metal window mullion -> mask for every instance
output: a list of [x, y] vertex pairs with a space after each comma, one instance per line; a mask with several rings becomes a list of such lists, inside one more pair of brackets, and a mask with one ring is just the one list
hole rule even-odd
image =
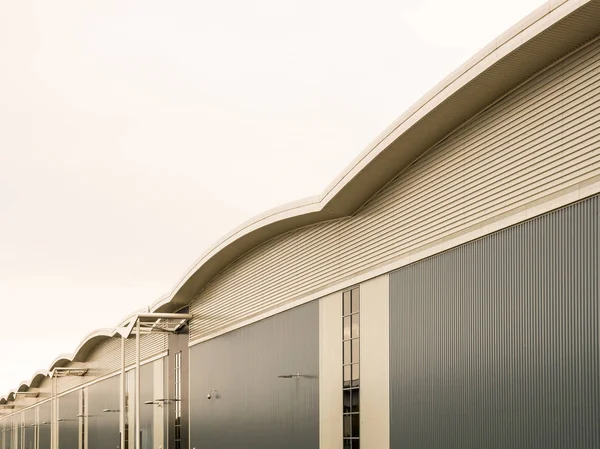
[[[352, 392], [352, 396], [357, 393], [360, 403], [360, 386], [352, 385], [353, 379], [352, 372], [355, 364], [358, 370], [360, 380], [360, 346], [358, 349], [358, 362], [353, 359], [353, 341], [360, 342], [360, 299], [359, 286], [346, 291], [341, 297], [343, 302], [345, 294], [350, 293], [350, 313], [346, 313], [342, 312], [342, 328], [344, 331], [344, 322], [348, 317], [350, 320], [350, 337], [346, 339], [344, 332], [342, 332], [342, 370], [345, 371], [346, 367], [350, 367], [350, 386], [347, 387], [343, 385], [342, 390]], [[352, 320], [355, 315], [358, 319], [358, 336], [353, 336]], [[344, 346], [348, 341], [350, 344], [350, 360], [344, 359]], [[342, 412], [343, 418], [347, 417], [360, 416], [360, 408], [358, 412]], [[360, 437], [347, 437], [342, 434], [342, 441], [360, 440]], [[355, 295], [357, 295], [357, 305], [358, 310], [354, 311], [353, 304]], [[341, 307], [344, 308], [344, 303]], [[351, 402], [350, 407], [353, 407]]]

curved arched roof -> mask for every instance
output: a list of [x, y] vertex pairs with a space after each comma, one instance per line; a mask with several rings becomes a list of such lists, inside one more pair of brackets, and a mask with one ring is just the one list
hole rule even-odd
[[294, 229], [320, 222], [352, 215], [370, 198], [394, 178], [416, 158], [467, 120], [527, 79], [562, 56], [600, 33], [600, 6], [598, 0], [587, 1], [551, 1], [538, 9], [503, 34], [443, 80], [384, 131], [329, 185], [321, 195], [285, 205], [267, 212], [246, 222], [216, 243], [188, 272], [169, 295], [153, 304], [152, 311], [174, 311], [190, 303], [198, 292], [217, 274], [247, 251], [272, 238]]
[[[311, 224], [352, 215], [370, 198], [430, 147], [441, 140], [460, 125], [530, 77], [572, 50], [600, 34], [600, 0], [580, 0], [553, 1], [547, 3], [509, 29], [444, 79], [401, 116], [372, 142], [320, 195], [273, 209], [246, 222], [222, 238], [199, 259], [168, 295], [151, 305], [149, 312], [173, 312], [189, 305], [199, 291], [228, 265], [256, 246], [286, 232]], [[83, 340], [73, 354], [60, 356], [51, 364], [50, 369], [75, 361], [83, 361], [91, 349], [104, 339], [111, 338], [116, 334], [116, 328], [94, 331]], [[44, 374], [36, 373], [29, 383], [23, 382], [19, 388], [33, 387], [33, 381]], [[0, 403], [13, 400], [15, 396], [13, 390], [5, 397], [0, 397]], [[125, 326], [135, 314], [122, 321], [119, 326]]]

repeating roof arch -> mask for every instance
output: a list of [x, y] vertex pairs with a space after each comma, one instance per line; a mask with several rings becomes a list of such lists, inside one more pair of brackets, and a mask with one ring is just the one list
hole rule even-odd
[[[247, 221], [220, 239], [197, 261], [168, 294], [156, 301], [145, 312], [174, 312], [190, 304], [197, 293], [227, 266], [251, 249], [272, 238], [303, 226], [352, 215], [367, 201], [420, 155], [463, 123], [493, 103], [533, 75], [574, 49], [600, 34], [600, 0], [551, 0], [505, 32], [440, 82], [377, 137], [320, 195], [284, 205], [266, 212]], [[137, 312], [126, 317], [114, 328], [96, 330], [86, 336], [72, 354], [64, 354], [56, 358], [47, 369], [36, 372], [30, 381], [23, 381], [17, 389], [0, 398], [0, 405], [15, 400], [16, 393], [38, 387], [54, 368], [73, 362], [84, 362], [92, 349], [105, 340], [117, 336], [119, 328], [124, 327], [136, 316]]]

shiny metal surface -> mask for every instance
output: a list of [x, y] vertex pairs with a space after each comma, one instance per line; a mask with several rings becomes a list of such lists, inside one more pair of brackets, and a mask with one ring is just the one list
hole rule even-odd
[[600, 447], [598, 420], [600, 416], [600, 291], [598, 278], [600, 263], [600, 197], [596, 196], [390, 273], [390, 410], [391, 448], [461, 448], [569, 448], [590, 449]]
[[59, 437], [58, 442], [58, 449], [73, 449], [78, 448], [79, 442], [79, 420], [78, 416], [79, 412], [79, 391], [74, 391], [58, 398], [58, 433]]
[[[242, 447], [246, 449], [315, 449], [319, 447], [319, 333], [318, 302], [313, 302], [261, 321], [252, 325], [190, 348], [190, 358], [192, 373], [190, 389], [191, 411], [191, 447], [200, 448], [236, 449]], [[300, 373], [303, 375], [286, 378], [278, 377], [289, 373]], [[212, 392], [210, 400], [207, 395]]]

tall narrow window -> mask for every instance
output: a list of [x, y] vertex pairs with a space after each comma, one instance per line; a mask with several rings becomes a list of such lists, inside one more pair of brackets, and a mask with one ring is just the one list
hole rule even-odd
[[175, 449], [181, 449], [181, 426], [182, 406], [181, 402], [182, 398], [181, 385], [181, 362], [182, 356], [181, 351], [175, 354], [175, 399], [175, 413], [174, 436]]
[[81, 441], [80, 446], [82, 449], [86, 449], [86, 417], [87, 413], [86, 400], [86, 390], [82, 388], [81, 393]]
[[130, 433], [129, 418], [129, 411], [130, 384], [132, 377], [132, 371], [125, 373], [124, 398], [124, 445], [124, 449], [129, 449], [129, 442], [130, 438], [129, 431]]
[[343, 449], [360, 449], [360, 396], [359, 392], [360, 382], [360, 322], [359, 318], [360, 304], [359, 287], [343, 292], [342, 316], [343, 324], [342, 346], [343, 368]]

